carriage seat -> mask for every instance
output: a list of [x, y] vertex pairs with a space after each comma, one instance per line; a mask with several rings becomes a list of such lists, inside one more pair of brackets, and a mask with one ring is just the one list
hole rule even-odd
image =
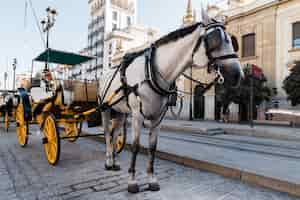
[[62, 90], [62, 87], [58, 87], [53, 93], [51, 90], [50, 94], [51, 94], [49, 97], [41, 99], [38, 101], [33, 101], [37, 104], [36, 105], [33, 110], [33, 112], [35, 116], [42, 113], [43, 109], [45, 105], [51, 102], [53, 102], [57, 99], [58, 95], [62, 95], [63, 94], [59, 92]]

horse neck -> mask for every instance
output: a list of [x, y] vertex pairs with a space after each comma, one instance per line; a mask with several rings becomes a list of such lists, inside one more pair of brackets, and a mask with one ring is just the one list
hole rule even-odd
[[156, 60], [155, 60], [158, 70], [163, 78], [169, 83], [173, 83], [179, 76], [183, 72], [189, 67], [191, 66], [192, 62], [193, 53], [201, 32], [201, 28], [199, 27], [194, 31], [190, 34], [173, 42], [163, 45], [157, 48], [156, 55]]

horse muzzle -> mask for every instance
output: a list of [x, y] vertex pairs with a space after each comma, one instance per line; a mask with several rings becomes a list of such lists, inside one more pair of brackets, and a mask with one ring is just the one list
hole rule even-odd
[[224, 83], [225, 87], [228, 87], [235, 88], [239, 87], [241, 81], [244, 77], [244, 74], [241, 67], [240, 63], [237, 61], [233, 62], [229, 62], [225, 64], [224, 64], [219, 68], [221, 73], [224, 78]]

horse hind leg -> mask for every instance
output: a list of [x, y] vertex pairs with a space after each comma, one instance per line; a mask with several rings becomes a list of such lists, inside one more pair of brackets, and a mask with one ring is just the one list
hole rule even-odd
[[148, 178], [148, 182], [149, 190], [152, 191], [158, 191], [160, 190], [160, 186], [156, 177], [154, 174], [154, 166], [155, 154], [157, 147], [157, 142], [158, 132], [159, 128], [157, 127], [150, 129], [149, 138], [149, 143], [148, 154], [149, 158], [147, 170]]
[[113, 166], [113, 151], [112, 138], [110, 130], [110, 112], [106, 111], [104, 112], [102, 112], [103, 123], [105, 139], [106, 143], [106, 152], [105, 169], [108, 170], [112, 170]]

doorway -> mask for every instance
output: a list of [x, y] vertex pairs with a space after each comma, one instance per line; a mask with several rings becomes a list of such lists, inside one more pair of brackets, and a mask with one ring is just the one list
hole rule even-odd
[[203, 94], [204, 94], [204, 87], [202, 85], [198, 85], [195, 87], [194, 94], [194, 118], [197, 119], [204, 119], [205, 117], [205, 98]]

